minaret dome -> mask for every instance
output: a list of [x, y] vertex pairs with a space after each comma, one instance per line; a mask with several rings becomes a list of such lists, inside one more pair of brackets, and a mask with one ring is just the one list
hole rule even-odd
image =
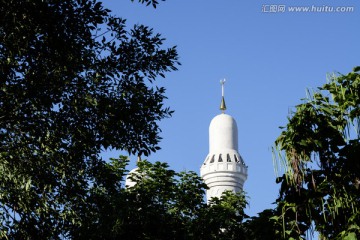
[[209, 128], [209, 151], [212, 152], [219, 150], [230, 149], [238, 151], [238, 133], [237, 124], [234, 118], [227, 114], [223, 113], [218, 115], [212, 119]]

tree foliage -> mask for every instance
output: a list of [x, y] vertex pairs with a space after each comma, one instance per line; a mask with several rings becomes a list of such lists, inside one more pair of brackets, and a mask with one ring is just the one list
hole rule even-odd
[[282, 231], [283, 229], [282, 224], [278, 216], [280, 213], [275, 210], [271, 209], [266, 209], [258, 214], [258, 216], [253, 216], [247, 220], [244, 224], [245, 232], [247, 239], [258, 240], [264, 240], [283, 239]]
[[[160, 3], [156, 0], [138, 0], [139, 3], [146, 4], [146, 6], [149, 6], [151, 4], [155, 9], [156, 7], [156, 6]], [[134, 0], [130, 0], [133, 2], [134, 2]], [[166, 0], [162, 0], [160, 1], [164, 1]]]
[[359, 213], [360, 207], [360, 120], [360, 67], [356, 67], [353, 71], [345, 75], [332, 76], [328, 83], [319, 88], [319, 91], [313, 93], [301, 104], [297, 106], [285, 129], [276, 141], [276, 145], [280, 162], [285, 168], [285, 174], [277, 179], [281, 183], [280, 196], [278, 200], [278, 208], [282, 210], [282, 220], [286, 222], [284, 234], [288, 233], [295, 234], [297, 239], [305, 238], [307, 230], [311, 229], [312, 223], [323, 239], [356, 239], [360, 237], [360, 217]]
[[176, 48], [162, 49], [163, 38], [148, 27], [139, 24], [130, 29], [126, 27], [125, 20], [114, 16], [96, 0], [0, 0], [0, 207], [0, 236], [15, 239], [56, 239], [72, 232], [81, 225], [88, 215], [88, 199], [92, 198], [93, 187], [110, 184], [104, 181], [109, 168], [99, 154], [105, 149], [112, 148], [125, 150], [133, 154], [146, 155], [159, 149], [158, 143], [160, 139], [158, 121], [171, 115], [172, 111], [163, 106], [165, 88], [153, 85], [158, 76], [165, 77], [165, 73], [176, 69], [178, 62]]
[[192, 239], [196, 240], [227, 239], [245, 239], [243, 221], [247, 216], [242, 212], [247, 204], [243, 193], [234, 194], [227, 191], [220, 199], [214, 198], [208, 206], [204, 199], [204, 194], [207, 187], [195, 172], [176, 172], [170, 169], [168, 164], [157, 162], [153, 164], [144, 160], [138, 163], [138, 168], [130, 173], [130, 177], [135, 185], [125, 188], [121, 187], [114, 189], [114, 184], [119, 182], [124, 175], [124, 159], [114, 159], [106, 166], [109, 171], [105, 176], [115, 176], [107, 179], [110, 185], [99, 185], [92, 188], [91, 204], [92, 208], [89, 212], [94, 214], [86, 217], [83, 225], [75, 230], [73, 235], [74, 239], [159, 239], [163, 240]]

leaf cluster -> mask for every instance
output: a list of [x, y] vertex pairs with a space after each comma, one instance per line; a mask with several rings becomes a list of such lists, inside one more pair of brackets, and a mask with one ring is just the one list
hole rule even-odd
[[[138, 0], [139, 3], [146, 4], [146, 6], [149, 6], [151, 4], [155, 9], [159, 3], [157, 0]], [[134, 0], [130, 0], [133, 2], [134, 2]], [[161, 0], [164, 1], [166, 0]]]
[[287, 217], [294, 227], [288, 231], [296, 232], [298, 236], [305, 237], [305, 233], [314, 223], [315, 229], [321, 234], [324, 239], [356, 239], [351, 236], [360, 237], [359, 213], [360, 205], [359, 193], [360, 165], [359, 161], [360, 147], [359, 121], [360, 117], [360, 68], [356, 67], [353, 72], [346, 75], [333, 76], [330, 80], [301, 104], [296, 107], [296, 111], [289, 119], [289, 123], [276, 141], [276, 150], [286, 171], [277, 181], [281, 183], [280, 196], [277, 201], [278, 206]]

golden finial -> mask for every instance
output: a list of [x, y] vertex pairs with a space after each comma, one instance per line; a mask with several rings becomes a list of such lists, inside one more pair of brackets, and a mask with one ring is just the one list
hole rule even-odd
[[226, 106], [224, 96], [224, 89], [225, 79], [221, 79], [223, 80], [220, 80], [220, 83], [222, 87], [222, 97], [220, 106], [220, 110], [221, 110], [223, 114], [226, 109]]

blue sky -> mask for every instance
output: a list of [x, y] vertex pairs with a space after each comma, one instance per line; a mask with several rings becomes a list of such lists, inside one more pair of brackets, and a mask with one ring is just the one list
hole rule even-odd
[[[270, 208], [278, 195], [279, 186], [275, 182], [275, 175], [271, 147], [281, 131], [278, 127], [286, 124], [289, 113], [306, 95], [306, 88], [315, 89], [326, 82], [326, 75], [335, 72], [346, 73], [359, 64], [360, 40], [359, 22], [360, 18], [360, 3], [356, 0], [281, 0], [227, 0], [223, 1], [207, 0], [170, 0], [161, 3], [156, 9], [128, 0], [117, 1], [105, 0], [103, 5], [112, 10], [117, 16], [125, 18], [129, 26], [136, 24], [144, 24], [151, 27], [166, 39], [165, 46], [177, 45], [181, 64], [179, 70], [166, 75], [166, 79], [159, 78], [157, 84], [166, 88], [168, 99], [165, 104], [175, 110], [173, 117], [160, 122], [163, 140], [160, 144], [162, 149], [148, 158], [151, 162], [160, 161], [168, 162], [175, 171], [190, 170], [198, 172], [208, 152], [208, 129], [211, 119], [220, 113], [219, 106], [221, 98], [220, 79], [226, 78], [225, 95], [228, 113], [236, 119], [239, 132], [239, 151], [248, 166], [248, 179], [245, 183], [244, 189], [249, 197], [250, 205], [246, 213], [252, 216], [265, 209]], [[311, 7], [337, 7], [350, 6], [354, 8], [353, 12], [290, 12], [290, 6]], [[285, 6], [285, 12], [269, 12], [271, 6]], [[104, 153], [105, 157], [117, 157], [118, 153]], [[135, 165], [136, 158], [131, 156], [131, 167]]]

